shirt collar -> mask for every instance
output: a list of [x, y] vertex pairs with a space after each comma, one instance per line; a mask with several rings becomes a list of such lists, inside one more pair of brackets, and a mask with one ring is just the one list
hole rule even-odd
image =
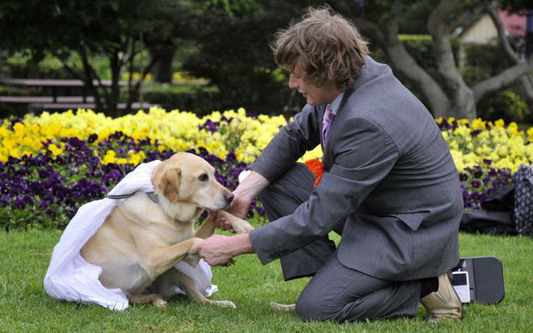
[[337, 112], [341, 102], [344, 95], [344, 92], [341, 92], [335, 99], [331, 104], [332, 112], [335, 115]]

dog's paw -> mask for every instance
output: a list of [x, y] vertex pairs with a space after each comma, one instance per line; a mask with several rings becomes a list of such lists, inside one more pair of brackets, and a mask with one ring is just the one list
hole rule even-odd
[[236, 233], [241, 234], [249, 233], [251, 231], [255, 229], [254, 227], [247, 222], [243, 220], [241, 220], [240, 223], [232, 223], [232, 226]]
[[236, 309], [236, 306], [233, 302], [229, 301], [211, 301], [212, 303], [213, 304], [219, 307], [226, 308], [231, 308]]
[[198, 265], [201, 258], [201, 257], [197, 255], [187, 254], [183, 259], [183, 261], [190, 265], [191, 267], [196, 268]]
[[153, 305], [158, 308], [165, 308], [167, 304], [167, 303], [164, 299], [160, 298], [153, 300]]
[[248, 223], [247, 223], [243, 225], [242, 224], [243, 230], [242, 234], [243, 233], [247, 233], [253, 230], [255, 230], [255, 228], [251, 225]]
[[270, 304], [273, 309], [278, 310], [288, 311], [295, 310], [296, 305], [294, 304], [282, 304], [274, 302], [270, 302], [272, 303]]
[[219, 211], [218, 213], [228, 221], [231, 225], [235, 231], [236, 233], [241, 234], [247, 233], [255, 229], [255, 228], [246, 221], [231, 214], [225, 211]]

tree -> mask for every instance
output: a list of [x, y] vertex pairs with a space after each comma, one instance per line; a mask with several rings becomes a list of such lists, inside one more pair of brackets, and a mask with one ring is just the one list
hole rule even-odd
[[[484, 0], [463, 1], [459, 0], [443, 0], [436, 3], [429, 0], [402, 0], [388, 1], [376, 0], [374, 1], [365, 1], [362, 7], [350, 1], [331, 1], [332, 6], [342, 13], [353, 16], [356, 24], [378, 47], [382, 48], [390, 60], [392, 66], [406, 78], [419, 92], [433, 115], [437, 117], [448, 117], [452, 116], [471, 119], [476, 117], [476, 105], [483, 97], [512, 83], [533, 69], [533, 59], [517, 63], [498, 74], [475, 84], [471, 87], [466, 84], [453, 54], [452, 43], [453, 34], [456, 29], [469, 23], [483, 13], [491, 10], [492, 1]], [[428, 74], [406, 50], [399, 38], [400, 24], [402, 18], [410, 9], [428, 1], [433, 2], [433, 7], [427, 18], [427, 30], [433, 39], [433, 56], [442, 84]]]
[[[510, 61], [516, 64], [525, 61], [518, 56], [515, 49], [505, 34], [504, 28], [500, 21], [495, 9], [491, 7], [487, 10], [498, 31], [499, 43]], [[530, 0], [500, 0], [499, 4], [501, 8], [508, 11], [525, 15], [532, 15], [533, 5]], [[533, 110], [533, 77], [530, 72], [519, 78], [519, 87], [518, 91], [521, 96], [527, 103], [530, 109]], [[526, 31], [525, 44], [526, 54], [528, 49], [533, 50], [533, 31]]]
[[[61, 60], [67, 71], [75, 78], [83, 80], [91, 93], [95, 97], [96, 109], [115, 116], [119, 114], [117, 107], [120, 94], [119, 82], [121, 73], [126, 67], [133, 71], [135, 56], [141, 52], [145, 46], [155, 45], [163, 39], [158, 36], [167, 36], [172, 33], [174, 16], [179, 10], [179, 2], [172, 0], [103, 0], [81, 1], [59, 0], [3, 0], [0, 4], [0, 42], [2, 49], [12, 51], [29, 49], [36, 58], [47, 52], [51, 53]], [[102, 55], [108, 58], [111, 81], [110, 87], [102, 85], [102, 80], [91, 63], [91, 58], [95, 55]], [[135, 83], [130, 79], [128, 83], [128, 103], [129, 107], [139, 90], [142, 80]], [[142, 69], [141, 78], [145, 76], [157, 60], [156, 56]], [[81, 68], [76, 67], [70, 60], [73, 53], [78, 54], [82, 64]]]
[[[377, 0], [356, 1], [352, 0], [333, 0], [327, 2], [333, 9], [353, 21], [370, 40], [372, 46], [383, 50], [393, 68], [418, 94], [435, 117], [476, 118], [476, 105], [484, 97], [513, 83], [533, 69], [533, 60], [514, 62], [514, 65], [493, 76], [474, 83], [467, 83], [454, 56], [453, 45], [456, 30], [473, 22], [484, 13], [490, 12], [492, 0], [470, 0], [466, 1], [452, 0], [397, 0], [393, 1]], [[277, 73], [268, 44], [272, 41], [274, 33], [280, 28], [286, 27], [291, 20], [299, 18], [308, 6], [319, 6], [324, 2], [311, 0], [288, 3], [280, 0], [226, 0], [207, 0], [202, 3], [216, 4], [203, 10], [189, 26], [192, 30], [191, 35], [196, 40], [199, 51], [184, 64], [194, 74], [209, 78], [221, 91], [221, 99], [230, 103], [251, 106], [254, 110], [275, 112], [281, 109], [290, 96], [284, 80], [274, 80], [272, 73]], [[410, 53], [399, 37], [399, 33], [425, 33], [431, 35], [433, 51], [432, 56], [436, 71], [429, 71]], [[239, 7], [232, 12], [226, 8], [245, 3], [255, 3], [255, 6]], [[517, 8], [517, 3], [524, 5], [527, 0], [505, 0]], [[221, 4], [228, 5], [224, 9]]]
[[191, 38], [195, 40], [199, 52], [191, 55], [184, 63], [185, 69], [197, 76], [208, 78], [211, 85], [218, 87], [220, 105], [216, 106], [223, 108], [243, 106], [249, 111], [264, 113], [280, 113], [290, 96], [285, 76], [276, 68], [269, 45], [278, 29], [287, 26], [292, 18], [301, 16], [309, 2], [297, 2], [257, 0], [238, 0], [228, 1], [206, 0], [190, 16], [191, 20], [188, 25]]

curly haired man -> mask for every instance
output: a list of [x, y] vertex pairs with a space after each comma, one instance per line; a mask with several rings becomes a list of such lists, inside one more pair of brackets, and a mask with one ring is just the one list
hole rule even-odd
[[[251, 166], [252, 172], [235, 190], [235, 200], [229, 211], [244, 218], [253, 197], [259, 194], [271, 222], [247, 234], [232, 236], [215, 235], [192, 249], [213, 265], [226, 264], [232, 257], [245, 253], [256, 253], [263, 265], [280, 258], [285, 280], [313, 275], [296, 302], [296, 313], [304, 320], [318, 321], [333, 320], [340, 322], [373, 319], [417, 316], [419, 301], [425, 306], [432, 320], [462, 318], [462, 305], [451, 284], [449, 272], [458, 262], [458, 230], [463, 208], [463, 204], [457, 172], [447, 146], [433, 118], [423, 104], [396, 79], [388, 66], [375, 62], [368, 54], [367, 44], [350, 22], [327, 9], [309, 9], [301, 21], [278, 33], [272, 47], [276, 63], [290, 73], [289, 87], [297, 90], [307, 99], [307, 104], [294, 120], [280, 131]], [[315, 177], [298, 159], [318, 144], [322, 144], [324, 172], [319, 184], [314, 188]], [[342, 235], [338, 247], [327, 237], [332, 230]]]

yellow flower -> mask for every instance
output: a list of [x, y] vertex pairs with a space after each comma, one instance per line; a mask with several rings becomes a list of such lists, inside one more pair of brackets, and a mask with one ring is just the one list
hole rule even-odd
[[115, 151], [112, 150], [108, 150], [105, 155], [102, 161], [103, 164], [107, 164], [116, 163], [116, 159], [115, 158], [116, 154]]
[[59, 148], [54, 144], [50, 144], [48, 147], [48, 148], [52, 153], [55, 157], [56, 156], [62, 153], [62, 150]]
[[478, 118], [474, 120], [473, 120], [471, 124], [472, 131], [473, 130], [486, 130], [486, 125], [484, 121], [482, 119]]
[[496, 128], [503, 129], [505, 124], [504, 120], [500, 119], [498, 120], [494, 123], [494, 127]]

